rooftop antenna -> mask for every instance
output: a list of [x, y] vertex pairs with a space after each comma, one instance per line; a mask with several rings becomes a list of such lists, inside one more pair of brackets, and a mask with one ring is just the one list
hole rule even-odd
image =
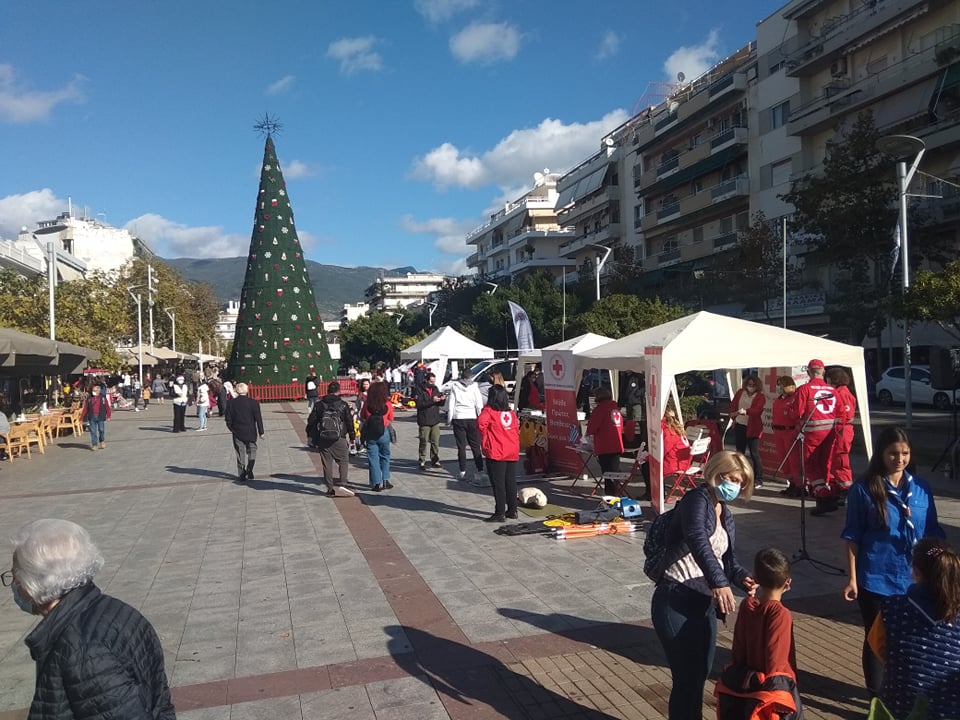
[[677, 80], [678, 84], [682, 84], [685, 80], [685, 75], [682, 71], [677, 73]]

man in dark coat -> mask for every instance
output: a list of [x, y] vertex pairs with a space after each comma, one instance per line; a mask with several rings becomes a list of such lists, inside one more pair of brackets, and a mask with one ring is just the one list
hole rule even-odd
[[[353, 492], [342, 485], [348, 480], [350, 447], [355, 440], [355, 429], [352, 414], [348, 405], [339, 395], [340, 387], [339, 382], [335, 380], [329, 383], [328, 394], [316, 401], [307, 422], [307, 433], [320, 454], [328, 497], [340, 496], [353, 496]], [[324, 430], [321, 423], [326, 413], [330, 429]], [[331, 434], [338, 423], [337, 437], [325, 437], [325, 434]], [[334, 480], [333, 473], [334, 462], [338, 468], [338, 478]]]
[[13, 570], [3, 574], [3, 586], [11, 585], [15, 603], [24, 611], [43, 618], [25, 640], [37, 668], [34, 695], [28, 716], [29, 720], [60, 720], [64, 718], [83, 718], [87, 720], [126, 720], [132, 718], [175, 720], [160, 641], [150, 622], [132, 606], [102, 593], [92, 580], [102, 567], [104, 559], [84, 528], [66, 520], [42, 519], [23, 527], [14, 539]]
[[236, 454], [238, 472], [237, 483], [255, 479], [253, 473], [257, 454], [257, 439], [265, 435], [259, 402], [248, 396], [248, 384], [241, 382], [236, 385], [237, 397], [228, 402], [225, 417], [225, 422], [233, 437], [233, 443]]
[[431, 466], [435, 468], [441, 467], [439, 456], [440, 416], [441, 408], [445, 402], [446, 398], [435, 385], [435, 375], [431, 372], [426, 372], [423, 384], [418, 387], [415, 395], [419, 433], [419, 470], [425, 470], [427, 461], [427, 447], [429, 442]]
[[311, 365], [309, 369], [309, 373], [305, 380], [305, 396], [308, 402], [308, 410], [312, 411], [319, 397], [320, 381], [315, 371], [315, 367]]

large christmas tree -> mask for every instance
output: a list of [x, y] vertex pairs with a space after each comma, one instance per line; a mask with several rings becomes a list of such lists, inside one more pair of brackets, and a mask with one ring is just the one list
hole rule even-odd
[[292, 209], [270, 131], [276, 124], [265, 120], [267, 132], [252, 234], [233, 347], [227, 373], [236, 381], [243, 381], [253, 385], [271, 385], [304, 382], [312, 365], [322, 381], [332, 379], [335, 373], [302, 250], [297, 236]]

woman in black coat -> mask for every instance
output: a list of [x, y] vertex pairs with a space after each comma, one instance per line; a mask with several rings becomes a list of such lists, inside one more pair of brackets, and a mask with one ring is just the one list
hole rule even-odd
[[117, 599], [103, 594], [92, 581], [104, 561], [85, 529], [67, 520], [42, 519], [23, 527], [14, 538], [13, 569], [2, 574], [3, 586], [11, 586], [15, 603], [24, 611], [43, 618], [25, 640], [37, 667], [35, 692], [28, 716], [29, 720], [126, 720], [130, 718], [152, 718], [158, 720], [175, 720], [160, 641], [150, 622], [134, 608]]

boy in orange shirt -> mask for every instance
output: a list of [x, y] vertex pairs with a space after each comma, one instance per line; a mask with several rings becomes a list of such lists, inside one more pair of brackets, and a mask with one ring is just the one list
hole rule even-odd
[[781, 603], [782, 596], [791, 586], [791, 569], [789, 559], [775, 547], [759, 551], [755, 557], [753, 577], [758, 585], [755, 597], [746, 597], [740, 605], [734, 631], [731, 664], [725, 668], [716, 687], [718, 720], [789, 719], [795, 720], [804, 717], [797, 685], [797, 665], [791, 612]]

